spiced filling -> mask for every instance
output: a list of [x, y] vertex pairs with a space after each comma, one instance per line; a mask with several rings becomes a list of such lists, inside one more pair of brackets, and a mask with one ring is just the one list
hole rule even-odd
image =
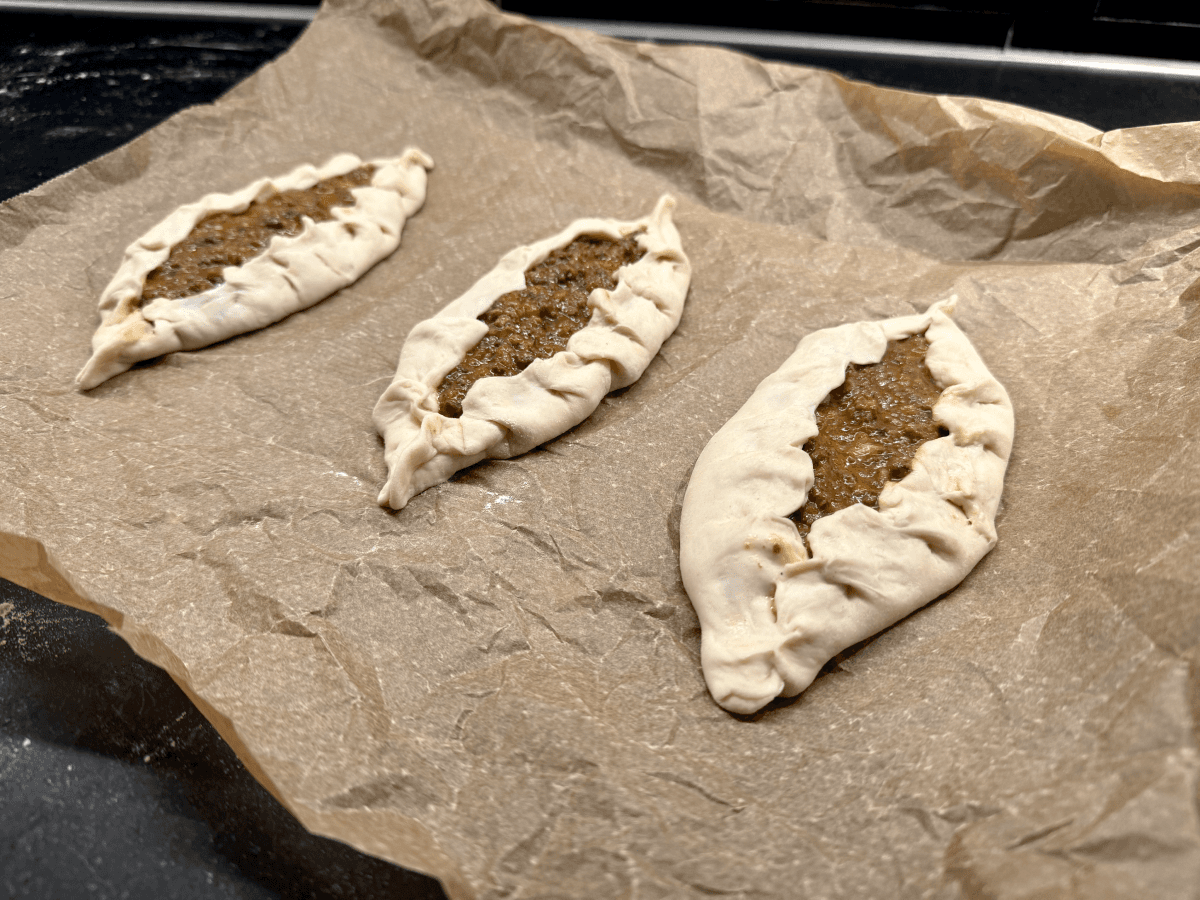
[[488, 331], [443, 380], [438, 391], [439, 411], [444, 417], [461, 417], [463, 399], [473, 383], [484, 377], [517, 375], [536, 359], [545, 359], [566, 348], [569, 338], [587, 324], [591, 311], [586, 300], [594, 289], [614, 290], [617, 270], [638, 261], [645, 253], [634, 234], [618, 240], [584, 234], [525, 272], [526, 288], [502, 295], [478, 319], [488, 325]]
[[204, 217], [181, 242], [173, 247], [167, 259], [146, 277], [139, 306], [158, 298], [175, 299], [196, 295], [224, 283], [223, 268], [239, 266], [261, 254], [277, 235], [293, 236], [302, 232], [304, 216], [318, 223], [333, 220], [333, 208], [353, 205], [352, 189], [369, 184], [375, 171], [374, 166], [364, 165], [346, 174], [322, 180], [309, 188], [283, 191], [251, 204], [241, 213], [217, 212]]
[[909, 473], [914, 455], [919, 445], [949, 433], [934, 422], [932, 410], [941, 393], [924, 361], [929, 344], [923, 333], [890, 342], [880, 363], [865, 365], [849, 364], [844, 383], [832, 391], [816, 410], [818, 434], [802, 447], [814, 464], [814, 484], [803, 507], [790, 515], [805, 540], [814, 521], [858, 502], [877, 509], [879, 496], [888, 481], [898, 481]]

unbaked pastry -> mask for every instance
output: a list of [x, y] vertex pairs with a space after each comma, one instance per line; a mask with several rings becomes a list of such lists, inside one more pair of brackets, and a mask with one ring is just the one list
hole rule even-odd
[[[525, 452], [584, 421], [607, 393], [634, 383], [679, 322], [692, 271], [672, 219], [674, 198], [663, 196], [649, 215], [639, 220], [578, 219], [555, 236], [508, 252], [496, 267], [460, 297], [412, 329], [402, 347], [395, 377], [374, 408], [374, 421], [384, 440], [388, 478], [378, 498], [379, 504], [401, 510], [414, 495], [444, 481], [459, 470], [487, 458], [509, 458]], [[462, 416], [453, 418], [440, 414], [437, 393], [440, 384], [489, 330], [479, 317], [502, 295], [525, 288], [525, 272], [583, 234], [618, 240], [638, 232], [637, 242], [647, 252], [635, 263], [619, 268], [614, 290], [594, 289], [587, 300], [592, 312], [587, 324], [568, 338], [567, 349], [534, 361], [517, 375], [480, 378], [469, 388], [462, 402]]]
[[[714, 436], [697, 459], [683, 503], [680, 536], [681, 573], [702, 626], [701, 663], [711, 694], [720, 705], [734, 713], [751, 714], [776, 697], [801, 693], [834, 654], [888, 627], [959, 583], [996, 542], [994, 521], [1013, 438], [1014, 422], [1010, 399], [950, 317], [956, 298], [951, 297], [919, 315], [845, 325], [808, 334], [778, 371], [764, 379], [747, 402]], [[813, 522], [806, 546], [789, 514], [803, 506], [813, 482], [813, 464], [802, 448], [817, 432], [815, 409], [845, 379], [846, 365], [879, 363], [889, 342], [922, 332], [930, 344], [924, 360], [941, 392], [932, 416], [949, 434], [920, 445], [908, 475], [882, 489], [877, 510], [858, 503]]]
[[[319, 168], [305, 164], [279, 178], [259, 180], [232, 194], [209, 194], [197, 202], [182, 206], [127, 248], [123, 263], [100, 297], [101, 322], [92, 340], [93, 354], [75, 380], [80, 390], [88, 390], [141, 361], [175, 351], [197, 349], [270, 324], [312, 305], [354, 281], [397, 248], [404, 223], [425, 202], [426, 172], [434, 164], [422, 151], [410, 147], [400, 157], [363, 162], [353, 154], [340, 154]], [[300, 234], [274, 237], [265, 251], [241, 265], [223, 269], [224, 282], [191, 296], [173, 299], [160, 297], [141, 303], [146, 277], [162, 264], [203, 219], [216, 213], [242, 213], [253, 203], [285, 191], [309, 189], [321, 181], [349, 173], [365, 165], [374, 168], [368, 184], [352, 189], [353, 205], [332, 207], [330, 221], [314, 222], [306, 217]]]

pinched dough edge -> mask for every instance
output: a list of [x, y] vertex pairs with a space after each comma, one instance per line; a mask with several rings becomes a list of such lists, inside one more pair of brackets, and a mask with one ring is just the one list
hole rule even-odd
[[[509, 458], [526, 452], [586, 420], [607, 393], [635, 383], [680, 320], [692, 270], [672, 219], [675, 199], [664, 195], [649, 216], [631, 221], [592, 218], [575, 221], [553, 237], [511, 251], [466, 293], [412, 329], [402, 348], [395, 376], [374, 409], [374, 422], [384, 441], [388, 477], [378, 497], [379, 504], [401, 510], [414, 495], [445, 481], [457, 471], [487, 458]], [[477, 319], [501, 295], [525, 288], [525, 271], [583, 234], [619, 239], [640, 230], [639, 243], [647, 252], [641, 259], [618, 270], [616, 287], [611, 291], [597, 289], [588, 296], [592, 314], [587, 324], [569, 338], [567, 349], [534, 362], [518, 375], [481, 378], [465, 394], [462, 417], [449, 419], [438, 412], [437, 387], [487, 332], [487, 325]]]
[[[1014, 434], [1013, 410], [1008, 395], [949, 316], [958, 298], [951, 297], [919, 315], [850, 324], [811, 333], [777, 371], [763, 380], [748, 401], [713, 437], [696, 462], [682, 507], [680, 550], [683, 583], [702, 623], [701, 663], [711, 694], [721, 706], [735, 713], [750, 714], [778, 696], [793, 696], [805, 689], [834, 654], [883, 630], [958, 584], [996, 542], [994, 521]], [[811, 558], [788, 514], [803, 506], [814, 479], [810, 457], [800, 448], [817, 433], [815, 409], [844, 380], [846, 365], [880, 362], [889, 342], [924, 330], [930, 345], [925, 360], [942, 393], [933, 409], [934, 419], [950, 432], [917, 448], [910, 475], [883, 488], [877, 510], [858, 504], [816, 520], [808, 536]]]
[[240, 266], [224, 269], [224, 283], [197, 295], [175, 299], [158, 298], [138, 308], [146, 276], [168, 258], [172, 248], [186, 238], [200, 220], [216, 212], [242, 213], [253, 202], [286, 190], [307, 189], [321, 180], [348, 173], [365, 163], [354, 154], [338, 154], [320, 168], [305, 164], [280, 177], [260, 179], [233, 194], [214, 193], [176, 210], [126, 249], [124, 260], [99, 300], [101, 322], [92, 339], [93, 354], [75, 380], [79, 390], [88, 390], [141, 361], [175, 351], [196, 349], [269, 325], [310, 306], [350, 284], [397, 248], [405, 221], [423, 206], [426, 189], [426, 171], [434, 162], [419, 149], [409, 148], [399, 157], [369, 161], [376, 169], [369, 185], [351, 189], [355, 204], [331, 209], [332, 220], [316, 223], [308, 219], [299, 235], [274, 237], [264, 252]]

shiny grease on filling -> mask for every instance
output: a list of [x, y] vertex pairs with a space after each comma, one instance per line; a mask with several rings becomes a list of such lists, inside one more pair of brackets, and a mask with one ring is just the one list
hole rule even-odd
[[620, 240], [584, 235], [552, 253], [542, 262], [529, 268], [525, 274], [526, 288], [501, 295], [478, 319], [489, 325], [486, 335], [468, 352], [462, 362], [443, 379], [438, 392], [439, 412], [450, 419], [462, 416], [462, 402], [468, 390], [480, 377], [517, 375], [536, 359], [548, 358], [566, 348], [569, 338], [587, 324], [591, 313], [586, 298], [595, 289], [613, 290], [616, 286], [616, 271], [621, 267], [638, 261], [645, 253], [634, 234]]
[[167, 259], [147, 276], [140, 301], [141, 306], [157, 298], [176, 299], [196, 295], [224, 283], [223, 268], [239, 266], [261, 254], [276, 235], [293, 236], [302, 232], [304, 216], [316, 222], [333, 220], [332, 208], [354, 205], [351, 189], [369, 184], [376, 169], [366, 164], [346, 174], [322, 180], [309, 188], [283, 191], [253, 203], [241, 213], [217, 212], [204, 217], [183, 240], [173, 247]]
[[790, 515], [805, 539], [814, 520], [860, 502], [876, 509], [880, 493], [889, 481], [898, 481], [910, 472], [913, 456], [920, 445], [948, 433], [934, 422], [932, 410], [941, 393], [924, 361], [929, 344], [923, 333], [889, 342], [881, 362], [867, 365], [849, 364], [844, 383], [832, 391], [816, 410], [818, 434], [802, 447], [812, 460], [815, 480], [804, 506]]

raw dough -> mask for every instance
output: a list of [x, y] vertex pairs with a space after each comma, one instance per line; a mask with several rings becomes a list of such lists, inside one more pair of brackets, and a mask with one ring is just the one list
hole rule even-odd
[[207, 291], [179, 299], [156, 298], [142, 305], [140, 301], [146, 277], [170, 256], [171, 249], [185, 239], [202, 219], [214, 213], [245, 211], [253, 202], [286, 190], [306, 190], [320, 181], [350, 172], [365, 164], [354, 154], [340, 154], [320, 168], [304, 165], [277, 179], [261, 179], [233, 194], [211, 194], [192, 204], [182, 206], [127, 248], [124, 261], [99, 300], [101, 322], [92, 340], [93, 354], [75, 380], [80, 390], [88, 390], [141, 361], [174, 351], [197, 349], [270, 324], [312, 305], [354, 281], [397, 248], [404, 222], [424, 204], [427, 171], [434, 163], [422, 152], [412, 147], [397, 158], [369, 161], [374, 171], [369, 185], [353, 189], [354, 205], [333, 208], [331, 221], [315, 223], [308, 219], [299, 235], [274, 237], [267, 250], [242, 265], [224, 269], [224, 282]]
[[[957, 298], [951, 297], [919, 315], [845, 325], [808, 334], [781, 368], [763, 380], [749, 400], [709, 442], [694, 467], [682, 508], [680, 547], [682, 579], [702, 626], [701, 662], [711, 694], [721, 706], [735, 713], [753, 713], [777, 696], [794, 696], [805, 688], [834, 654], [888, 627], [959, 583], [996, 542], [994, 521], [1013, 438], [1014, 422], [1010, 399], [965, 336], [949, 318]], [[844, 380], [846, 365], [877, 363], [890, 341], [924, 331], [930, 345], [925, 361], [942, 392], [934, 408], [934, 419], [950, 433], [918, 447], [908, 476], [883, 488], [876, 510], [858, 503], [814, 521], [806, 548], [789, 514], [803, 506], [813, 482], [812, 463], [801, 447], [817, 433], [815, 407]]]
[[[664, 195], [651, 214], [639, 220], [581, 219], [549, 239], [513, 250], [463, 295], [412, 329], [402, 348], [395, 377], [376, 405], [373, 418], [384, 441], [389, 476], [378, 498], [380, 504], [401, 510], [414, 495], [448, 479], [454, 472], [487, 458], [510, 458], [550, 440], [586, 419], [607, 393], [635, 383], [679, 321], [692, 272], [672, 219], [674, 199]], [[583, 234], [618, 239], [641, 230], [638, 241], [647, 252], [637, 263], [620, 268], [615, 290], [594, 289], [588, 299], [593, 312], [588, 324], [570, 337], [566, 350], [533, 362], [518, 375], [483, 378], [473, 384], [462, 402], [463, 416], [451, 419], [438, 413], [438, 386], [488, 330], [478, 318], [501, 295], [525, 288], [525, 271]]]

